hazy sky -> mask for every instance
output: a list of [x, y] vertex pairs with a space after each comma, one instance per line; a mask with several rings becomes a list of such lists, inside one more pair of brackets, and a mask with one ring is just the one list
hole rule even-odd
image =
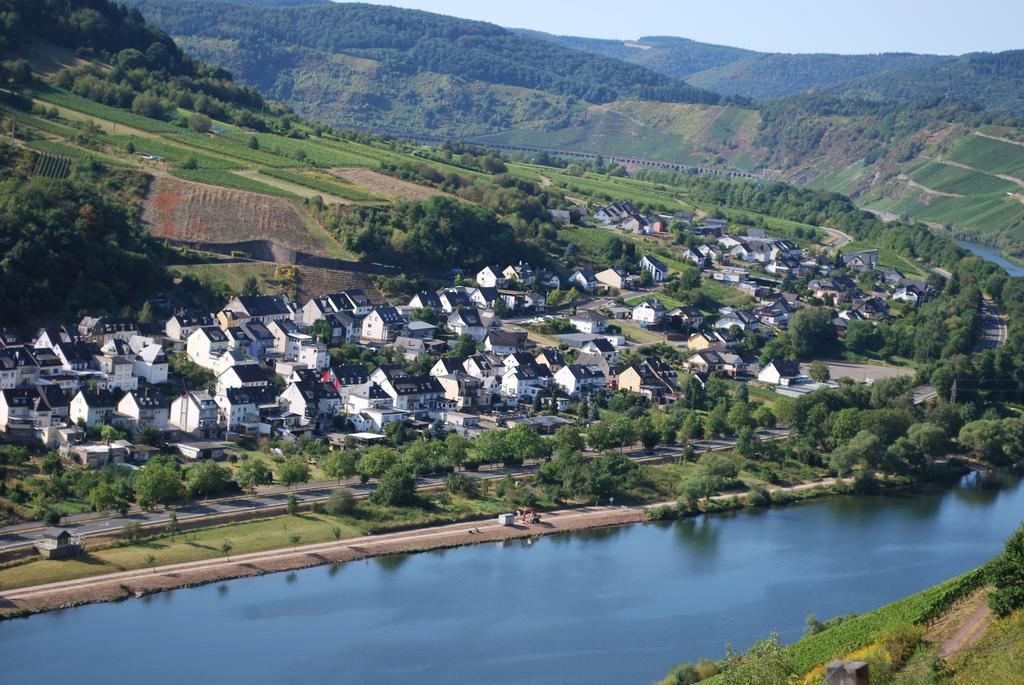
[[997, 51], [1024, 48], [1024, 0], [973, 0], [967, 3], [955, 3], [950, 0], [396, 0], [371, 2], [418, 9], [491, 22], [508, 27], [533, 29], [558, 34], [621, 39], [652, 35], [668, 35], [771, 52], [827, 52], [850, 53], [889, 52], [921, 52], [951, 54], [979, 51]]

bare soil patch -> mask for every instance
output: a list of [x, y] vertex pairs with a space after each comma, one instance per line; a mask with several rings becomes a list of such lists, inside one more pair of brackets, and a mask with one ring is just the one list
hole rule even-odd
[[422, 201], [434, 196], [448, 194], [438, 190], [399, 179], [365, 168], [337, 168], [329, 170], [331, 174], [341, 179], [363, 188], [373, 193], [389, 199], [399, 198], [411, 201]]
[[310, 231], [289, 200], [249, 192], [206, 185], [159, 175], [152, 183], [143, 216], [154, 236], [180, 241], [220, 243], [232, 243], [256, 240], [268, 240], [290, 249], [323, 256], [333, 256], [326, 251], [322, 241], [311, 235]]

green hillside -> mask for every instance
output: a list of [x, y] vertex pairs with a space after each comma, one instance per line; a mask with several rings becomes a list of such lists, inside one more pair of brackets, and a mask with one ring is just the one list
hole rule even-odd
[[488, 24], [416, 11], [351, 3], [286, 7], [189, 0], [132, 0], [152, 22], [176, 37], [189, 52], [232, 69], [240, 81], [256, 87], [269, 97], [290, 103], [303, 115], [333, 124], [411, 132], [491, 132], [527, 123], [545, 126], [565, 126], [578, 107], [629, 98], [669, 102], [716, 103], [718, 96], [646, 68], [566, 48]]

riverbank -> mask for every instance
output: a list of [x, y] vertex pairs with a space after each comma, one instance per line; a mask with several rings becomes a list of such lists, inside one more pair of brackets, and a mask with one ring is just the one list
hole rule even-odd
[[[631, 506], [585, 506], [543, 512], [540, 524], [504, 526], [492, 518], [372, 535], [367, 535], [227, 557], [135, 569], [7, 590], [0, 594], [0, 618], [9, 618], [97, 602], [111, 601], [221, 581], [401, 553], [408, 553], [625, 525], [663, 518], [658, 512], [674, 506], [673, 501]], [[768, 494], [778, 497], [785, 493], [784, 502], [837, 493], [836, 485], [847, 486], [853, 479], [831, 479], [767, 489]], [[710, 497], [702, 503], [710, 514], [743, 506], [744, 493], [727, 493]]]

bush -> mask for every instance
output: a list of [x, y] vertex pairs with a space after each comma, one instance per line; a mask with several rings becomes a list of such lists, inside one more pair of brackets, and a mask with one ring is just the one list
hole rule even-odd
[[747, 494], [745, 500], [745, 505], [750, 508], [768, 507], [771, 503], [771, 499], [768, 493], [762, 488], [754, 486]]
[[662, 506], [652, 507], [645, 510], [645, 517], [647, 521], [654, 521], [673, 520], [677, 516], [676, 511], [673, 507], [666, 505], [660, 505]]
[[906, 663], [920, 644], [923, 637], [924, 627], [919, 625], [907, 624], [896, 629], [883, 638], [882, 645], [889, 656], [890, 662], [898, 668]]
[[460, 473], [452, 473], [446, 477], [444, 482], [447, 492], [453, 495], [466, 497], [472, 499], [479, 497], [479, 487], [477, 481], [470, 477]]
[[878, 494], [881, 489], [879, 482], [873, 473], [869, 471], [865, 471], [856, 477], [852, 485], [853, 491], [858, 494]]
[[327, 513], [333, 516], [343, 516], [351, 514], [356, 509], [356, 499], [350, 490], [346, 489], [341, 489], [333, 493], [328, 499], [325, 506]]

